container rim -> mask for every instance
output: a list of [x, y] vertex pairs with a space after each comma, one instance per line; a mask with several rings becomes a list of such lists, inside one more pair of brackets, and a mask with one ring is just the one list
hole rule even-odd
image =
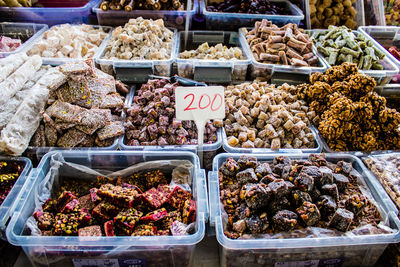
[[[399, 219], [396, 215], [398, 211], [394, 204], [387, 204], [388, 199], [391, 201], [386, 192], [377, 180], [364, 171], [367, 169], [359, 158], [352, 155], [339, 153], [326, 154], [328, 161], [330, 157], [337, 157], [343, 160], [352, 160], [361, 168], [363, 180], [369, 191], [374, 190], [373, 199], [379, 203], [382, 208], [379, 213], [386, 215], [388, 219], [394, 223], [396, 227], [395, 232], [388, 234], [366, 235], [343, 236], [335, 237], [301, 238], [270, 239], [266, 238], [258, 239], [230, 239], [224, 234], [221, 213], [220, 215], [221, 204], [219, 200], [219, 182], [215, 181], [208, 181], [217, 186], [217, 196], [213, 199], [210, 198], [210, 205], [215, 205], [217, 210], [216, 214], [210, 214], [210, 218], [215, 215], [216, 219], [215, 222], [216, 236], [218, 241], [224, 248], [233, 249], [289, 249], [297, 248], [318, 247], [350, 246], [363, 245], [395, 243], [400, 239], [400, 223]], [[277, 156], [287, 156], [291, 158], [306, 158], [311, 154], [297, 154], [293, 153], [283, 154], [257, 155], [251, 154], [240, 154], [222, 153], [215, 157], [213, 163], [212, 180], [218, 179], [218, 164], [219, 160], [229, 157], [254, 156], [263, 160], [270, 160]]]
[[[207, 211], [198, 213], [196, 223], [197, 229], [195, 233], [190, 235], [176, 236], [123, 236], [107, 237], [109, 236], [93, 237], [65, 236], [32, 236], [14, 232], [15, 225], [22, 212], [22, 208], [15, 212], [6, 230], [8, 240], [11, 244], [18, 245], [25, 247], [39, 246], [50, 247], [71, 246], [84, 246], [88, 249], [93, 248], [93, 251], [100, 246], [115, 247], [113, 250], [119, 250], [127, 247], [144, 246], [156, 247], [165, 246], [193, 245], [200, 242], [203, 238], [205, 234], [205, 219]], [[201, 172], [200, 165], [200, 161], [195, 153], [188, 151], [170, 151], [168, 155], [175, 155], [192, 157], [194, 159], [195, 175]], [[37, 170], [41, 170], [48, 159], [55, 154], [60, 153], [65, 156], [73, 157], [80, 152], [72, 151], [53, 151], [46, 154], [38, 165]], [[139, 155], [144, 157], [153, 155], [160, 156], [159, 151], [112, 151], [113, 155]], [[86, 151], [84, 155], [80, 153], [80, 157], [88, 157], [92, 155], [100, 156], [103, 155], [107, 156], [111, 154], [109, 151]], [[205, 177], [198, 177], [192, 183], [196, 182], [196, 186], [204, 182]], [[36, 186], [31, 184], [31, 187], [25, 190], [25, 195], [30, 195]], [[40, 171], [37, 172], [35, 177], [29, 177], [31, 183], [34, 183]], [[197, 202], [200, 202], [201, 192], [197, 189]], [[29, 199], [21, 199], [19, 205], [23, 204]], [[201, 204], [197, 203], [198, 207]]]

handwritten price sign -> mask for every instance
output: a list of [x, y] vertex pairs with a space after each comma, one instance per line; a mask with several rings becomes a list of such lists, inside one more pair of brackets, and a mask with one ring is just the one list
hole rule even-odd
[[214, 119], [223, 119], [225, 115], [224, 87], [220, 86], [208, 86], [204, 87], [178, 87], [175, 89], [176, 109], [176, 115], [177, 119], [182, 120], [188, 120], [201, 121], [205, 123], [207, 120]]

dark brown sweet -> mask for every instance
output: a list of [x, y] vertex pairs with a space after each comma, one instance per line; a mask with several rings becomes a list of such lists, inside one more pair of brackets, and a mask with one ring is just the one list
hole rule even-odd
[[278, 230], [279, 231], [288, 231], [292, 230], [296, 227], [297, 223], [297, 218], [298, 218], [297, 214], [291, 211], [287, 210], [282, 210], [275, 214], [272, 218], [273, 225], [274, 229]]
[[306, 201], [300, 206], [300, 207], [295, 210], [305, 225], [310, 226], [314, 225], [318, 223], [321, 217], [320, 212], [316, 205], [310, 202]]
[[354, 214], [351, 212], [345, 209], [340, 208], [338, 209], [337, 209], [331, 220], [329, 224], [330, 227], [335, 228], [340, 231], [345, 232], [347, 231], [353, 221], [354, 217]]

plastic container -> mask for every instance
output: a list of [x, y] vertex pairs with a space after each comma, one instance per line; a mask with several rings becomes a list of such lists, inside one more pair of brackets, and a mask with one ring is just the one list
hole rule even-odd
[[17, 162], [23, 165], [24, 168], [20, 175], [14, 184], [12, 188], [3, 202], [0, 206], [0, 238], [5, 240], [6, 236], [5, 235], [6, 225], [10, 217], [11, 217], [15, 210], [18, 198], [23, 197], [19, 195], [25, 190], [28, 175], [32, 169], [32, 165], [31, 161], [27, 158], [23, 157], [12, 157], [0, 156], [0, 161], [13, 162]]
[[[382, 86], [390, 82], [393, 77], [399, 73], [399, 69], [396, 65], [391, 59], [391, 57], [386, 56], [381, 62], [383, 66], [383, 70], [359, 70], [359, 72], [369, 75], [375, 79], [378, 86]], [[388, 51], [366, 33], [362, 31], [351, 31], [356, 35], [361, 34], [366, 37], [367, 41], [370, 40], [376, 48], [387, 55]], [[329, 68], [332, 67], [323, 56], [317, 51], [318, 54]], [[309, 30], [307, 31], [311, 36], [315, 32], [320, 32], [325, 30], [317, 29], [319, 30]]]
[[[82, 58], [66, 58], [68, 57], [62, 58], [54, 58], [42, 57], [43, 64], [48, 65], [56, 66], [64, 64], [69, 62], [73, 62], [82, 61]], [[108, 33], [108, 35], [102, 42], [100, 46], [96, 49], [96, 54], [95, 52], [94, 58], [98, 57], [101, 50], [102, 45], [110, 36], [113, 28], [111, 27], [104, 26], [90, 25], [94, 28], [97, 29], [102, 28], [104, 32]], [[36, 41], [34, 45], [42, 39], [42, 35], [36, 39]], [[55, 25], [48, 30], [52, 30], [55, 26], [56, 27], [61, 25]]]
[[[198, 152], [198, 145], [180, 145], [182, 146], [177, 145], [157, 146], [130, 146], [126, 144], [125, 134], [119, 141], [119, 148], [122, 150], [148, 151], [187, 151]], [[221, 129], [217, 129], [217, 142], [210, 144], [203, 144], [203, 167], [207, 170], [212, 170], [212, 165], [213, 159], [216, 155], [218, 150], [222, 144], [222, 138]], [[131, 93], [127, 99], [126, 106], [132, 106], [133, 98], [135, 94], [135, 90], [131, 88]], [[124, 112], [123, 117], [125, 121], [126, 115]]]
[[190, 11], [160, 10], [156, 11], [152, 10], [133, 10], [129, 12], [125, 11], [121, 11], [109, 10], [104, 12], [99, 8], [100, 2], [94, 6], [93, 10], [97, 17], [99, 25], [103, 25], [116, 26], [123, 25], [128, 22], [129, 19], [133, 18], [142, 17], [146, 19], [154, 19], [152, 20], [160, 19], [164, 19], [164, 26], [174, 28], [181, 30], [185, 29], [186, 18], [189, 18], [189, 28], [191, 27], [192, 17], [195, 15], [198, 8], [198, 0], [192, 0], [192, 7]]
[[100, 4], [101, 0], [92, 0], [88, 1], [84, 0], [73, 0], [75, 1], [67, 0], [40, 0], [37, 2], [45, 7], [0, 7], [0, 18], [5, 21], [15, 21], [39, 23], [46, 24], [50, 26], [63, 23], [88, 23], [91, 12], [93, 7]]
[[[210, 224], [216, 227], [216, 237], [220, 245], [220, 260], [221, 266], [373, 266], [388, 244], [398, 242], [400, 222], [397, 216], [398, 211], [382, 187], [376, 179], [365, 172], [366, 168], [359, 158], [345, 154], [326, 154], [327, 161], [335, 162], [343, 160], [353, 163], [353, 167], [362, 174], [363, 182], [372, 194], [383, 218], [387, 219], [395, 233], [374, 235], [330, 237], [306, 238], [274, 239], [261, 238], [257, 239], [230, 239], [226, 237], [223, 231], [224, 226], [222, 220], [219, 188], [218, 169], [226, 159], [232, 157], [237, 160], [241, 155], [237, 154], [220, 154], [214, 159], [213, 172], [209, 172]], [[260, 155], [248, 154], [248, 156], [256, 156], [258, 160], [271, 161], [274, 157], [283, 154]], [[308, 154], [286, 154], [293, 159], [308, 159]]]
[[222, 128], [222, 136], [223, 140], [222, 141], [224, 150], [229, 153], [251, 153], [255, 154], [278, 153], [319, 153], [322, 151], [322, 147], [320, 138], [318, 136], [317, 131], [314, 127], [310, 127], [312, 133], [314, 137], [314, 140], [316, 144], [316, 148], [293, 149], [290, 149], [282, 148], [278, 150], [274, 150], [267, 148], [248, 148], [236, 147], [230, 146], [228, 143], [228, 139], [225, 130], [225, 128]]
[[95, 59], [96, 64], [99, 65], [102, 70], [110, 74], [115, 74], [117, 79], [123, 81], [121, 82], [136, 83], [147, 82], [149, 75], [154, 75], [171, 77], [172, 65], [174, 61], [176, 56], [175, 52], [176, 50], [175, 48], [177, 44], [177, 29], [169, 29], [174, 31], [174, 35], [173, 39], [171, 55], [169, 59], [165, 60], [125, 60], [121, 59], [117, 60], [106, 59], [102, 58], [105, 52], [107, 44], [111, 37], [111, 35], [105, 39], [99, 49], [100, 51]]
[[206, 10], [208, 4], [208, 0], [200, 0], [200, 9], [202, 13], [205, 17], [207, 30], [232, 30], [236, 31], [241, 27], [253, 27], [256, 21], [264, 19], [271, 21], [278, 26], [282, 26], [289, 23], [294, 23], [298, 25], [300, 21], [304, 19], [304, 15], [300, 8], [286, 0], [275, 0], [270, 2], [278, 4], [284, 4], [286, 10], [291, 10], [291, 15], [278, 15], [256, 14], [234, 13], [214, 12], [210, 12]]
[[[355, 20], [359, 27], [360, 26], [364, 26], [365, 24], [365, 19], [364, 4], [364, 0], [356, 0], [354, 5], [352, 6], [356, 9], [357, 13], [355, 19]], [[311, 23], [310, 12], [310, 0], [304, 0], [304, 6], [305, 10], [304, 12], [305, 16], [306, 28], [308, 29], [312, 29]], [[377, 1], [375, 0], [374, 0], [372, 1]]]
[[0, 52], [0, 58], [1, 58], [23, 51], [27, 51], [33, 44], [48, 28], [48, 26], [44, 24], [20, 23], [11, 23], [5, 22], [0, 24], [0, 36], [5, 36], [10, 37], [16, 39], [20, 39], [22, 43], [16, 50], [9, 52]]
[[179, 59], [179, 53], [188, 50], [197, 49], [202, 43], [207, 42], [211, 46], [221, 43], [229, 48], [230, 47], [239, 47], [243, 50], [243, 45], [239, 40], [237, 32], [226, 32], [222, 31], [218, 32], [214, 31], [189, 31], [187, 38], [187, 45], [185, 49], [185, 32], [179, 32], [176, 49], [178, 76], [193, 79], [199, 81], [219, 83], [226, 83], [238, 81], [246, 81], [247, 69], [250, 62], [249, 58], [243, 54], [246, 58], [243, 60], [216, 60], [194, 59]]
[[382, 0], [364, 0], [364, 5], [365, 21], [365, 25], [376, 25], [385, 26], [386, 22], [384, 8]]
[[[317, 72], [324, 72], [327, 70], [327, 66], [326, 62], [317, 52], [313, 45], [313, 50], [314, 54], [318, 57], [319, 63], [319, 67], [299, 67], [288, 65], [259, 63], [254, 57], [253, 53], [251, 52], [250, 47], [245, 37], [241, 28], [239, 29], [240, 41], [243, 45], [245, 54], [250, 59], [252, 64], [250, 70], [250, 76], [254, 79], [258, 77], [269, 79], [273, 78], [275, 73], [289, 73], [295, 83], [298, 80], [297, 75], [307, 75], [307, 79], [310, 74]], [[287, 83], [292, 83], [289, 79]], [[249, 30], [251, 28], [246, 28]]]
[[[37, 169], [37, 175], [29, 176], [30, 186], [24, 191], [25, 199], [18, 199], [18, 209], [14, 214], [7, 228], [7, 236], [10, 243], [21, 246], [34, 266], [163, 266], [188, 266], [193, 260], [195, 245], [201, 241], [205, 233], [205, 222], [208, 218], [207, 195], [205, 176], [205, 171], [200, 169], [198, 156], [190, 152], [173, 152], [165, 153], [153, 151], [120, 151], [104, 152], [78, 151], [58, 152], [54, 151], [44, 157]], [[182, 236], [127, 236], [83, 238], [76, 236], [31, 236], [26, 230], [26, 220], [33, 214], [35, 205], [35, 194], [38, 187], [49, 171], [51, 157], [60, 153], [67, 162], [84, 165], [90, 168], [109, 170], [119, 170], [140, 162], [155, 160], [182, 159], [189, 160], [194, 166], [192, 192], [197, 204], [197, 210], [194, 234]]]

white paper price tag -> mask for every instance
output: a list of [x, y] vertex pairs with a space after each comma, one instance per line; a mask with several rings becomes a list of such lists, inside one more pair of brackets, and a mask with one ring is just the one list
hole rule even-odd
[[[177, 87], [175, 90], [175, 102], [176, 118], [179, 120], [193, 120], [196, 124], [198, 132], [198, 143], [199, 151], [202, 152], [203, 148], [203, 141], [205, 124], [208, 120], [225, 118], [225, 110], [224, 87], [220, 86], [207, 86], [203, 87]], [[202, 153], [200, 157], [202, 161]]]

